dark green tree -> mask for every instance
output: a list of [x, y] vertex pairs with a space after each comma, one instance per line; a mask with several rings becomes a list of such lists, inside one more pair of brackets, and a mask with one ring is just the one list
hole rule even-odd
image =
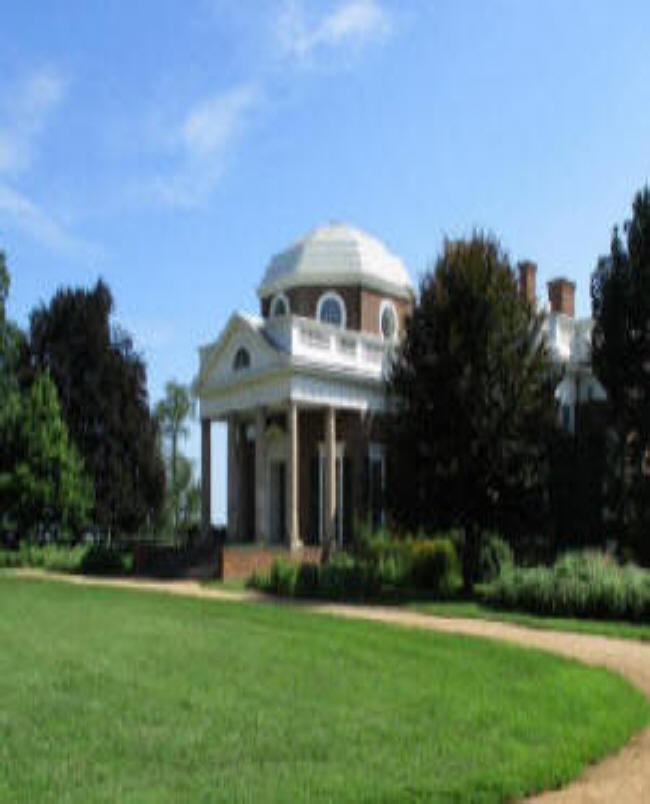
[[32, 312], [30, 319], [30, 346], [33, 363], [39, 368], [49, 370], [57, 388], [64, 417], [73, 440], [81, 454], [95, 487], [94, 521], [108, 537], [115, 533], [134, 533], [153, 520], [164, 499], [164, 466], [160, 452], [157, 425], [149, 409], [144, 362], [134, 350], [130, 336], [117, 326], [110, 326], [113, 302], [109, 287], [100, 280], [93, 289], [63, 289], [58, 291], [48, 306], [42, 306]]
[[644, 561], [650, 561], [650, 363], [650, 189], [646, 186], [634, 199], [631, 219], [624, 223], [624, 237], [614, 228], [609, 255], [600, 258], [591, 283], [592, 309], [594, 324], [592, 339], [592, 358], [594, 371], [607, 392], [610, 412], [610, 424], [615, 435], [615, 457], [609, 472], [609, 506], [615, 515], [620, 534]]
[[398, 520], [410, 527], [461, 527], [464, 531], [463, 571], [465, 590], [470, 591], [476, 575], [482, 532], [498, 529], [513, 536], [536, 519], [544, 504], [548, 467], [547, 454], [548, 434], [554, 426], [553, 371], [541, 333], [542, 318], [522, 299], [510, 264], [496, 239], [476, 233], [469, 241], [446, 241], [434, 268], [422, 279], [419, 300], [407, 325], [406, 337], [398, 354], [390, 386], [399, 411], [394, 432], [393, 494], [392, 507]]
[[84, 472], [82, 459], [69, 439], [67, 429], [62, 417], [55, 386], [46, 372], [37, 375], [29, 390], [22, 396], [16, 391], [10, 391], [0, 423], [0, 440], [3, 444], [3, 461], [0, 467], [0, 507], [17, 524], [20, 537], [31, 537], [39, 533], [59, 533], [63, 530], [77, 531], [87, 523], [93, 500], [92, 484]]

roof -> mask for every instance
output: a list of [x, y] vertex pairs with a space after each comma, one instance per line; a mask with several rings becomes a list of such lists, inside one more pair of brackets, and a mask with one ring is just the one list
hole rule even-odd
[[385, 245], [375, 237], [348, 224], [332, 222], [315, 228], [271, 259], [258, 290], [258, 296], [263, 297], [292, 287], [322, 285], [361, 285], [370, 289], [404, 298], [412, 298], [414, 294], [412, 283], [402, 260], [388, 251]]

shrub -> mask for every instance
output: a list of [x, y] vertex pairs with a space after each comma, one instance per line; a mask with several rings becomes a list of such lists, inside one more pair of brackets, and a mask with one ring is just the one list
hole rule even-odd
[[450, 538], [437, 538], [417, 540], [412, 543], [411, 550], [411, 565], [410, 570], [412, 584], [416, 589], [438, 595], [448, 596], [454, 588], [455, 577], [458, 573], [458, 560], [454, 546]]
[[278, 558], [273, 561], [269, 575], [269, 591], [282, 596], [293, 596], [295, 589], [298, 569], [296, 565], [283, 559]]
[[102, 545], [92, 545], [85, 550], [80, 566], [80, 571], [85, 574], [98, 575], [125, 575], [129, 570], [129, 562], [115, 549]]
[[482, 542], [479, 560], [479, 580], [482, 582], [489, 582], [495, 580], [506, 567], [512, 567], [514, 564], [514, 558], [512, 548], [502, 537], [495, 533], [487, 533]]
[[17, 550], [0, 550], [0, 567], [11, 568], [25, 567], [38, 568], [61, 572], [78, 572], [85, 550], [84, 546], [80, 545], [72, 547], [67, 545], [53, 543], [42, 545], [38, 545], [22, 542]]
[[295, 586], [295, 593], [296, 597], [317, 597], [320, 589], [320, 565], [308, 562], [303, 562], [298, 567]]
[[591, 551], [584, 551], [562, 555], [552, 567], [515, 568], [505, 567], [499, 577], [483, 588], [483, 599], [490, 605], [542, 615], [585, 617], [601, 619], [616, 619], [639, 620], [650, 618], [650, 573], [632, 565], [620, 566], [609, 556]]

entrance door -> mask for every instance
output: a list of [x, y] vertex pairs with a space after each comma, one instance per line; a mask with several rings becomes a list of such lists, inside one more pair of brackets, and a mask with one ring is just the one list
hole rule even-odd
[[284, 541], [286, 534], [286, 462], [282, 460], [271, 460], [269, 467], [270, 471], [269, 486], [269, 508], [270, 518], [269, 537], [272, 542], [276, 543], [280, 543]]

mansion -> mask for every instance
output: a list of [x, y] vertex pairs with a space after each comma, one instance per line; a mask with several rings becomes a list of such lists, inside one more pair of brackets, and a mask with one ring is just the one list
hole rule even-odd
[[[196, 390], [200, 402], [202, 467], [203, 529], [210, 528], [211, 421], [227, 422], [227, 536], [229, 541], [285, 544], [293, 549], [306, 544], [343, 543], [350, 537], [355, 519], [381, 525], [384, 515], [382, 504], [386, 482], [386, 448], [382, 423], [386, 414], [385, 381], [395, 346], [404, 333], [405, 322], [415, 301], [415, 292], [403, 262], [372, 236], [346, 224], [332, 223], [316, 228], [271, 259], [258, 289], [259, 315], [235, 311], [216, 341], [201, 348]], [[591, 320], [574, 318], [574, 284], [566, 279], [549, 281], [545, 331], [553, 356], [566, 369], [556, 391], [562, 425], [572, 431], [577, 403], [604, 398], [604, 392], [590, 371]], [[523, 262], [518, 265], [521, 294], [536, 304], [535, 263]]]

